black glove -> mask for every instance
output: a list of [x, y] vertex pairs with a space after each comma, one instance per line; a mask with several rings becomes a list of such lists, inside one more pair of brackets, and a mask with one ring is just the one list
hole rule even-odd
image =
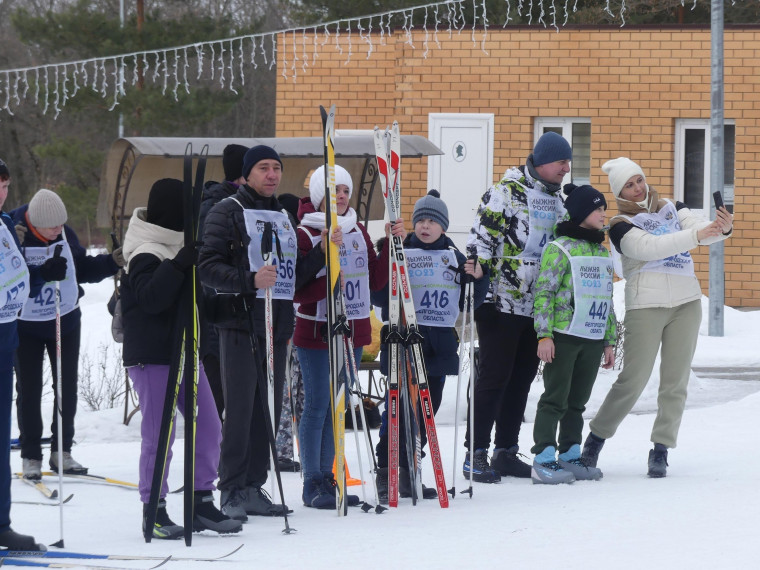
[[66, 276], [67, 264], [67, 259], [59, 256], [51, 258], [44, 262], [40, 267], [40, 275], [45, 282], [58, 281], [64, 280]]
[[179, 269], [183, 271], [189, 268], [197, 262], [198, 251], [195, 243], [193, 243], [182, 247], [175, 256], [172, 261], [176, 264]]

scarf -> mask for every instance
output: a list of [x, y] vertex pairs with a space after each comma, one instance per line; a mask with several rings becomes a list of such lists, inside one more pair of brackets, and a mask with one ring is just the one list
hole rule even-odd
[[618, 217], [621, 215], [632, 217], [640, 213], [653, 213], [658, 211], [667, 204], [667, 201], [659, 199], [658, 193], [653, 188], [649, 187], [647, 196], [643, 202], [634, 202], [617, 197], [616, 202], [620, 213], [610, 221], [610, 228], [614, 227], [617, 223], [624, 222], [628, 221]]
[[[320, 231], [326, 227], [326, 214], [323, 212], [312, 212], [310, 213], [304, 214], [301, 220], [301, 225], [315, 229]], [[338, 216], [337, 219], [343, 233], [349, 233], [356, 229], [357, 221], [357, 216], [355, 210], [349, 207], [344, 216]]]

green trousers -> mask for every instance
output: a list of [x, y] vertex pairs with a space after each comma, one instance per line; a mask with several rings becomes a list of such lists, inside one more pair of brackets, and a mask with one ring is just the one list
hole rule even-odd
[[661, 348], [660, 383], [657, 402], [658, 408], [650, 440], [672, 449], [676, 446], [678, 433], [685, 405], [692, 360], [696, 347], [702, 312], [700, 299], [672, 308], [653, 308], [628, 310], [625, 316], [624, 357], [623, 369], [607, 395], [596, 416], [589, 424], [592, 432], [599, 437], [607, 439], [613, 436], [622, 420], [631, 410], [643, 391], [650, 378], [658, 352]]
[[[546, 447], [551, 446], [563, 453], [573, 445], [582, 443], [583, 421], [582, 415], [591, 393], [599, 369], [604, 348], [604, 340], [592, 340], [559, 333], [554, 334], [555, 356], [552, 362], [545, 365], [543, 371], [544, 391], [538, 402], [534, 428], [534, 445], [531, 450], [535, 454], [541, 453]], [[559, 425], [559, 438], [556, 436]]]

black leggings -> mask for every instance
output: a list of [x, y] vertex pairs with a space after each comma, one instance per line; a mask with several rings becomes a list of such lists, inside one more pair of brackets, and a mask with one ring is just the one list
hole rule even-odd
[[[55, 338], [47, 338], [19, 331], [19, 344], [17, 349], [15, 362], [17, 399], [17, 415], [20, 434], [21, 457], [42, 460], [41, 443], [43, 424], [41, 405], [43, 382], [43, 363], [46, 350], [50, 361], [53, 380], [54, 405], [52, 409], [51, 437], [51, 452], [57, 451], [58, 447], [56, 413], [57, 399], [56, 346]], [[78, 396], [78, 365], [80, 345], [81, 325], [77, 324], [75, 328], [66, 332], [61, 335], [61, 362], [63, 403], [62, 407], [63, 451], [71, 451], [75, 430], [75, 418]]]

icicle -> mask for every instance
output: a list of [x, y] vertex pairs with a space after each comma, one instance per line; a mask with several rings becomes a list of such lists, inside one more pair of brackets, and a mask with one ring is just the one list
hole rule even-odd
[[69, 97], [67, 84], [69, 79], [68, 74], [67, 64], [63, 64], [62, 68], [63, 72], [63, 79], [61, 85], [62, 96], [61, 107], [65, 107], [67, 101], [68, 101]]
[[183, 62], [184, 60], [183, 69], [183, 81], [185, 90], [188, 95], [190, 92], [190, 87], [188, 77], [188, 70], [190, 66], [188, 55], [187, 46], [183, 50]]
[[621, 18], [621, 27], [624, 27], [626, 22], [625, 23], [625, 18], [624, 14], [627, 10], [625, 2], [625, 0], [621, 0], [620, 16]]
[[283, 78], [287, 80], [287, 71], [288, 67], [287, 54], [287, 44], [285, 38], [285, 32], [282, 32], [283, 41], [282, 39], [283, 46], [282, 53], [283, 54], [282, 69], [281, 74]]
[[428, 14], [428, 8], [429, 7], [425, 6], [423, 29], [425, 34], [424, 38], [423, 47], [424, 45], [423, 59], [427, 59], [427, 55], [429, 51], [428, 44], [429, 32], [427, 28]]
[[552, 18], [552, 24], [551, 24], [555, 29], [556, 32], [559, 33], [559, 28], [556, 22], [556, 7], [554, 3], [554, 0], [551, 0], [551, 4], [550, 14]]
[[39, 67], [35, 69], [35, 89], [34, 102], [35, 106], [38, 105], [39, 97], [39, 88], [40, 84], [39, 77]]
[[19, 95], [19, 84], [21, 79], [21, 75], [18, 71], [15, 73], [14, 90], [14, 99], [16, 103], [17, 107], [21, 102]]
[[380, 43], [381, 45], [385, 45], [385, 29], [383, 25], [383, 14], [380, 14], [379, 19], [380, 39]]
[[336, 49], [339, 51], [340, 55], [343, 55], [343, 50], [341, 45], [340, 44], [340, 23], [339, 21], [336, 25], [336, 29], [335, 40]]
[[195, 44], [194, 46], [196, 51], [197, 67], [197, 73], [196, 80], [200, 80], [203, 70], [203, 59], [204, 55], [203, 48], [203, 44]]
[[119, 74], [120, 70], [117, 60], [114, 59], [114, 63], [112, 75], [114, 80], [113, 91], [113, 101], [111, 105], [108, 110], [111, 111], [117, 106], [119, 102], [118, 98], [120, 89], [120, 82], [118, 74]]
[[293, 57], [291, 69], [294, 82], [296, 81], [297, 75], [297, 70], [296, 66], [299, 60], [298, 56], [298, 52], [296, 38], [296, 33], [295, 28], [292, 32]]
[[438, 27], [440, 22], [439, 17], [438, 5], [434, 6], [435, 21], [434, 38], [437, 45], [437, 48], [440, 49], [441, 45], [439, 40], [438, 37]]
[[302, 31], [302, 69], [304, 73], [307, 71], [308, 64], [307, 43], [307, 39], [306, 30], [305, 27]]
[[413, 42], [412, 30], [414, 26], [412, 21], [413, 15], [413, 10], [411, 10], [408, 16], [405, 10], [403, 13], [404, 19], [404, 23], [402, 28], [405, 33], [406, 39], [405, 43], [412, 47], [412, 49], [415, 49]]
[[[26, 99], [29, 88], [29, 83], [27, 73], [28, 72], [24, 71], [24, 77], [23, 81], [24, 85], [24, 91], [22, 97], [25, 101]], [[75, 68], [76, 70], [76, 65]]]
[[372, 17], [370, 17], [368, 23], [368, 30], [366, 36], [366, 41], [368, 44], [368, 51], [366, 59], [370, 59], [370, 57], [374, 50], [374, 46], [372, 40]]
[[48, 71], [48, 66], [44, 66], [44, 73], [45, 77], [44, 79], [45, 95], [45, 99], [43, 111], [43, 115], [45, 115], [49, 106], [49, 87], [48, 82], [49, 78]]
[[[101, 60], [101, 72], [102, 76], [100, 94], [101, 92], [101, 97], [105, 99], [108, 94], [109, 83], [108, 85], [108, 76], [106, 68], [106, 59]], [[113, 64], [116, 65], [116, 61], [117, 60], [113, 59]]]
[[6, 94], [5, 100], [2, 111], [3, 110], [7, 111], [10, 115], [14, 115], [13, 114], [10, 108], [10, 77], [8, 72], [6, 72], [5, 75], [6, 90], [5, 88]]
[[347, 22], [348, 44], [348, 55], [347, 59], [344, 63], [346, 66], [350, 61], [352, 54], [352, 37], [351, 22], [350, 18]]
[[152, 78], [154, 84], [157, 82], [158, 76], [160, 72], [161, 66], [161, 61], [160, 56], [158, 52], [154, 52], [153, 55], [155, 55], [155, 63], [154, 70]]
[[54, 109], [55, 113], [54, 116], [54, 120], [57, 119], [60, 112], [59, 101], [60, 103], [59, 82], [59, 66], [55, 66], [55, 73], [54, 104]]
[[482, 0], [482, 8], [483, 34], [481, 42], [481, 49], [484, 54], [488, 56], [489, 52], [485, 48], [488, 35], [488, 22], [486, 6], [486, 0]]
[[237, 95], [238, 93], [234, 86], [235, 78], [235, 51], [234, 46], [232, 40], [230, 40], [229, 51], [230, 56], [228, 69], [230, 74], [229, 86], [228, 87], [230, 91]]
[[476, 24], [478, 17], [476, 0], [472, 0], [473, 16], [471, 31], [471, 39], [473, 46], [476, 44], [475, 34], [476, 30]]
[[511, 10], [511, 5], [510, 0], [505, 0], [506, 6], [506, 14], [504, 22], [502, 28], [506, 28], [506, 27], [511, 20], [510, 14]]
[[532, 16], [533, 4], [533, 0], [529, 0], [528, 11], [528, 25], [532, 25]]
[[326, 45], [330, 40], [331, 35], [329, 31], [329, 29], [326, 24], [324, 27], [323, 36], [323, 40], [320, 45], [322, 47]]
[[266, 66], [268, 63], [266, 53], [264, 46], [264, 44], [265, 36], [262, 36], [261, 41], [260, 47], [260, 51], [263, 57], [263, 62]]
[[458, 20], [461, 22], [458, 28], [458, 33], [460, 35], [466, 24], [466, 19], [464, 9], [464, 0], [458, 0], [459, 14]]
[[164, 50], [162, 53], [163, 57], [162, 61], [163, 71], [163, 80], [162, 95], [165, 95], [168, 87], [169, 71], [169, 66], [167, 56], [167, 51]]
[[174, 81], [173, 94], [175, 102], [178, 102], [179, 77], [179, 55], [178, 50], [174, 49], [173, 71]]
[[609, 15], [610, 16], [614, 18], [615, 16], [611, 10], [610, 5], [610, 0], [606, 0], [605, 5], [604, 11], [608, 13]]
[[219, 48], [219, 56], [218, 60], [219, 64], [219, 73], [220, 87], [224, 90], [225, 84], [225, 70], [224, 55], [226, 51], [223, 42], [218, 42]]
[[211, 53], [209, 60], [210, 58], [210, 64], [211, 78], [210, 76], [211, 81], [214, 81], [215, 77], [215, 62], [216, 56], [215, 52], [214, 45], [213, 43], [208, 43]]
[[250, 62], [254, 67], [254, 69], [257, 69], [257, 64], [255, 60], [256, 48], [256, 36], [252, 36], [251, 39], [251, 45], [252, 43], [251, 50]]
[[276, 64], [277, 45], [276, 44], [275, 34], [270, 34], [271, 45], [272, 49], [269, 65], [270, 71]]
[[238, 57], [239, 65], [239, 73], [241, 86], [245, 86], [244, 62], [244, 42], [242, 36], [239, 41], [239, 59]]

